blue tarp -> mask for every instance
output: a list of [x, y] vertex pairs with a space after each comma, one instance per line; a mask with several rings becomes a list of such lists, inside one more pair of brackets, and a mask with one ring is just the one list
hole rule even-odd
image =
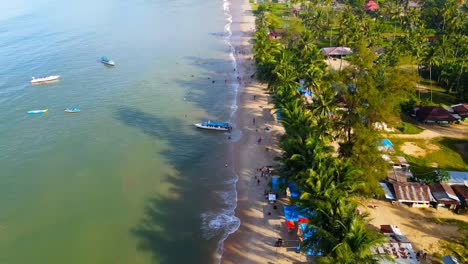
[[286, 220], [297, 221], [298, 221], [298, 216], [297, 207], [296, 205], [293, 205], [289, 206], [283, 206], [283, 209], [285, 217]]
[[393, 147], [393, 146], [392, 142], [388, 139], [382, 139], [381, 144], [386, 147]]
[[271, 181], [272, 185], [272, 190], [275, 191], [279, 191], [279, 187], [280, 179], [278, 176], [273, 176]]
[[300, 197], [301, 193], [297, 187], [293, 182], [290, 182], [288, 185], [291, 197], [291, 198], [295, 198], [298, 199]]

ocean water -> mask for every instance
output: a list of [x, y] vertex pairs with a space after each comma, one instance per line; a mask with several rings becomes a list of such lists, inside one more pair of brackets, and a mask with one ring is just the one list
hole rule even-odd
[[[96, 1], [30, 0], [0, 1], [0, 263], [136, 263], [214, 263], [219, 261], [221, 244], [228, 234], [238, 228], [239, 222], [233, 215], [236, 198], [235, 185], [237, 178], [231, 165], [230, 144], [226, 133], [198, 130], [191, 124], [205, 119], [232, 120], [236, 107], [237, 84], [232, 53], [229, 2], [221, 0], [102, 0]], [[60, 75], [59, 81], [45, 85], [30, 85], [31, 76]], [[97, 62], [100, 56], [108, 56], [116, 62], [116, 67], [109, 67]], [[27, 115], [28, 110], [49, 108], [49, 114]], [[65, 114], [63, 109], [76, 106], [82, 109], [80, 114]]]

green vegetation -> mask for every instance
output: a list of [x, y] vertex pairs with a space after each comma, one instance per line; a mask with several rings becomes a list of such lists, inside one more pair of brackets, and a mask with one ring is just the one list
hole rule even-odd
[[[445, 35], [450, 28], [452, 36], [464, 36], [454, 23], [443, 20], [445, 28], [435, 29], [427, 26], [428, 21], [422, 19], [422, 11], [404, 6], [403, 2], [395, 0], [385, 1], [380, 11], [367, 12], [362, 8], [364, 0], [342, 1], [340, 9], [332, 7], [331, 1], [300, 1], [300, 10], [291, 10], [293, 6], [274, 3], [262, 3], [255, 8], [256, 32], [254, 36], [254, 57], [257, 67], [256, 78], [266, 83], [277, 109], [281, 109], [281, 122], [285, 129], [285, 133], [280, 140], [281, 156], [276, 158], [281, 164], [278, 170], [279, 176], [288, 183], [293, 182], [302, 190], [302, 196], [290, 202], [302, 207], [309, 218], [309, 227], [316, 232], [302, 244], [302, 250], [311, 249], [322, 254], [319, 263], [373, 263], [385, 256], [372, 254], [369, 248], [386, 240], [380, 233], [368, 229], [367, 215], [357, 214], [357, 197], [371, 197], [382, 192], [379, 183], [387, 166], [374, 144], [381, 138], [372, 126], [376, 122], [390, 123], [400, 116], [402, 106], [409, 107], [408, 99], [416, 101], [414, 90], [420, 71], [430, 66], [430, 81], [435, 80], [447, 90], [461, 98], [464, 90], [463, 75], [466, 69], [456, 55], [466, 56], [466, 51], [452, 40], [444, 42], [456, 51], [444, 49], [444, 66], [432, 60], [425, 60], [427, 51], [440, 46], [437, 41], [434, 46], [427, 41], [428, 34]], [[452, 149], [437, 141], [439, 150], [432, 150], [434, 158], [410, 159], [416, 169], [427, 169], [433, 161], [445, 168], [465, 168], [466, 164]], [[350, 46], [354, 53], [346, 58], [352, 66], [329, 72], [320, 48], [326, 46]], [[448, 4], [437, 9], [444, 12], [443, 19], [448, 18], [448, 14], [464, 21], [463, 14], [449, 11]], [[420, 129], [405, 121], [401, 128], [404, 132], [415, 133]], [[307, 100], [298, 92], [297, 87], [312, 94], [312, 100]], [[335, 154], [330, 146], [333, 141], [339, 144], [339, 151]], [[442, 73], [444, 67], [456, 64], [451, 72]], [[374, 51], [385, 47], [384, 54], [377, 55]], [[402, 67], [402, 63], [416, 64]]]
[[446, 255], [454, 256], [460, 263], [468, 263], [468, 223], [464, 221], [453, 219], [432, 218], [431, 220], [436, 223], [441, 224], [446, 224], [457, 225], [461, 236], [457, 238], [453, 238], [447, 241], [441, 241], [440, 244], [441, 251], [437, 254], [435, 254], [436, 261], [433, 262], [443, 264], [442, 257]]
[[398, 128], [399, 131], [404, 134], [418, 134], [422, 132], [423, 130], [424, 129], [420, 128], [409, 122], [402, 121], [399, 127]]

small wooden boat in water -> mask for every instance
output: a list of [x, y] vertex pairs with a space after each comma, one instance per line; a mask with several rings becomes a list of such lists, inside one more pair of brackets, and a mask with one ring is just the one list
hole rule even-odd
[[39, 110], [33, 110], [26, 112], [29, 114], [37, 114], [48, 113], [48, 109], [41, 109]]
[[64, 110], [66, 113], [79, 113], [81, 110], [80, 109], [75, 107], [76, 108], [68, 108]]
[[109, 58], [105, 57], [101, 57], [100, 59], [100, 63], [101, 62], [104, 64], [112, 66], [115, 66], [115, 62]]
[[196, 126], [196, 127], [206, 129], [222, 131], [231, 131], [232, 129], [232, 128], [228, 122], [209, 121], [203, 121], [205, 122], [193, 124]]
[[52, 75], [54, 76], [38, 77], [32, 77], [32, 80], [30, 82], [33, 84], [45, 83], [55, 81], [59, 79], [61, 77], [58, 75]]

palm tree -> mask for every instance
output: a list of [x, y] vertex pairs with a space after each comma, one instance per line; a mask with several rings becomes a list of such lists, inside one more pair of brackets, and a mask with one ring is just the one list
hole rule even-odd
[[381, 258], [389, 258], [390, 256], [377, 255], [371, 252], [371, 248], [377, 246], [377, 245], [386, 241], [386, 237], [383, 235], [374, 231], [369, 230], [365, 227], [365, 223], [361, 217], [354, 217], [348, 222], [342, 222], [339, 224], [343, 227], [344, 236], [343, 240], [334, 247], [330, 256], [320, 261], [320, 263], [331, 263], [346, 264], [359, 263], [368, 264], [379, 263]]

